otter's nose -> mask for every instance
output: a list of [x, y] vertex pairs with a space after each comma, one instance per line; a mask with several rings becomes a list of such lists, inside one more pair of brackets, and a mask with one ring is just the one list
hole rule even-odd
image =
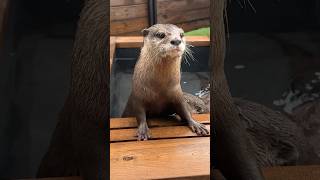
[[174, 45], [178, 46], [181, 42], [181, 40], [173, 40], [170, 42], [173, 46]]

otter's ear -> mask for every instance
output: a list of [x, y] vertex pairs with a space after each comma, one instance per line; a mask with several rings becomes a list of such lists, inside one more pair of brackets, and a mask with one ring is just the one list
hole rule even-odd
[[141, 31], [143, 36], [145, 37], [149, 34], [149, 30], [148, 29], [144, 29]]

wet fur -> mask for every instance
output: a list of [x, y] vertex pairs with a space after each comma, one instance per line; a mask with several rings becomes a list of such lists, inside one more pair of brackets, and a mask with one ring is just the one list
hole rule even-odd
[[[254, 149], [254, 153], [260, 167], [264, 167], [286, 165], [294, 165], [299, 164], [302, 159], [304, 159], [303, 154], [303, 149], [301, 145], [304, 144], [300, 131], [296, 123], [291, 120], [288, 116], [259, 104], [239, 98], [233, 98], [235, 104], [237, 108], [241, 123], [244, 125]], [[209, 106], [210, 96], [202, 98], [187, 93], [183, 93], [193, 113], [210, 113], [210, 104]]]
[[[171, 24], [157, 24], [147, 29], [143, 30], [144, 38], [144, 44], [141, 50], [140, 56], [135, 66], [133, 77], [132, 90], [126, 107], [123, 113], [122, 117], [135, 116], [138, 123], [138, 130], [137, 132], [138, 140], [146, 140], [151, 137], [146, 118], [153, 116], [163, 116], [177, 113], [182, 119], [187, 121], [191, 129], [199, 135], [205, 135], [209, 133], [205, 126], [193, 120], [191, 116], [190, 110], [184, 98], [180, 83], [180, 71], [182, 55], [186, 48], [184, 36], [181, 36], [183, 30]], [[175, 46], [170, 43], [174, 40], [181, 40], [180, 44]], [[158, 33], [164, 33], [166, 37], [160, 38], [156, 37]], [[172, 51], [177, 48], [181, 51]]]
[[216, 138], [212, 140], [216, 143], [211, 147], [211, 151], [217, 156], [211, 157], [216, 159], [218, 167], [211, 167], [211, 169], [218, 168], [227, 179], [248, 180], [260, 180], [264, 179], [262, 172], [258, 164], [258, 160], [255, 156], [255, 151], [253, 143], [250, 139], [245, 127], [242, 123], [238, 111], [238, 109], [234, 102], [230, 93], [224, 70], [224, 62], [226, 50], [225, 22], [227, 2], [226, 0], [216, 0], [212, 3], [210, 3], [210, 24], [211, 34], [210, 38], [211, 42], [214, 42], [214, 46], [211, 46], [212, 61], [211, 76], [211, 82], [210, 80], [212, 101], [210, 101], [211, 113], [211, 121], [216, 133]]
[[74, 45], [71, 70], [71, 82], [68, 96], [59, 117], [57, 125], [52, 137], [49, 148], [42, 160], [36, 177], [55, 177], [74, 176], [81, 175], [82, 178], [91, 180], [96, 179], [106, 179], [106, 145], [107, 140], [106, 127], [107, 119], [109, 119], [109, 75], [108, 71], [109, 67], [109, 52], [108, 48], [109, 42], [109, 8], [108, 10], [109, 1], [105, 0], [87, 0], [84, 8], [81, 13]]

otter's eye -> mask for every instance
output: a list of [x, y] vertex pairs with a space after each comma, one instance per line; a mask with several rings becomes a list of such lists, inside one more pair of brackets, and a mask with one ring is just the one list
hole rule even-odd
[[165, 33], [156, 33], [155, 37], [156, 36], [158, 38], [163, 39], [165, 37]]
[[183, 38], [184, 37], [184, 33], [180, 33], [180, 37]]

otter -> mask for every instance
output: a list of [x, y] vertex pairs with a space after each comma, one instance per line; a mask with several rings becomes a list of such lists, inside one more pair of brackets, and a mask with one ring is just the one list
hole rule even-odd
[[110, 9], [108, 8], [109, 0], [86, 0], [83, 8], [81, 12], [75, 37], [71, 68], [71, 75], [69, 93], [64, 105], [60, 113], [57, 124], [52, 136], [48, 150], [42, 159], [37, 174], [37, 178], [48, 177], [80, 176], [84, 179], [94, 180], [95, 179], [108, 179], [107, 170], [108, 150], [106, 145], [109, 135], [107, 119], [109, 119], [109, 59], [109, 29]]
[[135, 116], [138, 123], [138, 130], [137, 132], [138, 140], [146, 140], [151, 137], [147, 123], [147, 117], [161, 115], [168, 115], [176, 113], [182, 119], [187, 121], [192, 131], [199, 135], [207, 135], [209, 132], [204, 125], [195, 121], [192, 117], [181, 88], [180, 81], [180, 68], [183, 54], [187, 51], [186, 43], [183, 30], [175, 25], [171, 24], [157, 24], [143, 30], [144, 41], [139, 58], [134, 69], [132, 89], [127, 105], [121, 117]]
[[264, 178], [261, 169], [258, 165], [258, 162], [254, 155], [253, 143], [250, 140], [244, 126], [241, 122], [238, 110], [232, 98], [224, 70], [224, 62], [226, 50], [225, 27], [225, 21], [227, 5], [227, 0], [217, 0], [210, 4], [210, 40], [215, 43], [210, 47], [210, 52], [212, 56], [212, 65], [210, 85], [211, 85], [210, 94], [214, 100], [210, 101], [211, 112], [211, 123], [214, 127], [210, 130], [215, 132], [215, 136], [211, 144], [211, 148], [216, 156], [211, 156], [214, 167], [212, 165], [211, 169], [218, 168], [227, 179], [250, 180], [263, 180]]

